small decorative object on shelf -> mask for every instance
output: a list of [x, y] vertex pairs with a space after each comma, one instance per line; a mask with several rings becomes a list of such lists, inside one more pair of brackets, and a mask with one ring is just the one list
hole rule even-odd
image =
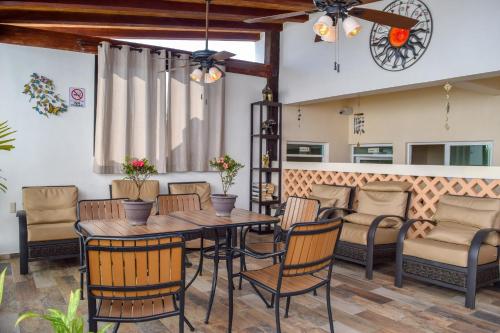
[[226, 154], [223, 157], [215, 158], [209, 161], [209, 165], [217, 171], [219, 172], [222, 185], [223, 194], [212, 194], [211, 197], [212, 203], [217, 216], [224, 217], [230, 216], [231, 212], [234, 208], [237, 197], [236, 195], [228, 194], [229, 188], [234, 184], [234, 180], [237, 175], [239, 170], [243, 168], [244, 166]]
[[52, 80], [42, 75], [35, 73], [33, 73], [29, 82], [24, 85], [23, 94], [30, 95], [30, 102], [35, 98], [36, 105], [32, 107], [38, 114], [48, 117], [49, 115], [58, 115], [68, 110], [66, 102], [61, 98], [59, 94], [55, 93], [55, 86]]
[[263, 101], [272, 102], [273, 100], [273, 93], [269, 86], [270, 85], [266, 85], [264, 89], [262, 90], [263, 100]]
[[270, 166], [270, 155], [268, 150], [266, 153], [262, 155], [262, 167], [265, 168], [269, 168]]
[[143, 201], [140, 197], [142, 187], [147, 179], [152, 175], [157, 173], [156, 167], [150, 163], [146, 158], [140, 159], [131, 158], [127, 156], [125, 161], [122, 165], [123, 172], [127, 175], [125, 179], [133, 181], [137, 189], [137, 195], [136, 199], [131, 199], [123, 200], [123, 204], [127, 220], [132, 225], [143, 225], [147, 223], [147, 220], [151, 213], [153, 205], [153, 201]]
[[274, 193], [275, 189], [275, 185], [272, 183], [263, 183], [259, 185], [259, 183], [255, 181], [252, 185], [252, 199], [257, 200], [261, 200], [262, 202], [266, 202], [275, 200]]
[[277, 124], [275, 120], [273, 119], [269, 119], [262, 122], [261, 127], [262, 134], [267, 135], [274, 135], [275, 133], [275, 128]]

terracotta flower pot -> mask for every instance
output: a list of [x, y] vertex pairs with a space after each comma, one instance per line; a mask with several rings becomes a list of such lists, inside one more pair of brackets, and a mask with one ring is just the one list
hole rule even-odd
[[226, 195], [220, 194], [212, 194], [211, 197], [212, 204], [216, 212], [216, 216], [223, 217], [227, 217], [231, 215], [231, 211], [235, 208], [235, 204], [237, 197], [236, 195], [232, 195], [230, 194]]
[[122, 201], [124, 208], [126, 217], [129, 224], [134, 225], [145, 225], [151, 213], [153, 205], [153, 201], [142, 201], [124, 200]]

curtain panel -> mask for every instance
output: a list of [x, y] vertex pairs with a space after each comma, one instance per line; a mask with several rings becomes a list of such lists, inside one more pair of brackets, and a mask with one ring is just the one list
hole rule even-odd
[[[174, 55], [165, 51], [153, 52], [145, 47], [139, 51], [124, 45], [119, 48], [113, 47], [104, 41], [98, 49], [98, 70], [95, 139], [94, 173], [121, 173], [121, 164], [127, 156], [149, 159], [157, 168], [159, 173], [197, 171], [208, 171], [208, 159], [222, 154], [223, 147], [224, 101], [224, 79], [209, 85], [192, 82], [189, 77], [190, 71], [188, 55]], [[167, 64], [171, 71], [166, 74]]]

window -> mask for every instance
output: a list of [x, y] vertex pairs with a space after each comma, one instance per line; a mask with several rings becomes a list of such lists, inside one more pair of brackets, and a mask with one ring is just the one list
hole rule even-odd
[[353, 145], [352, 150], [351, 157], [352, 163], [363, 163], [386, 164], [393, 164], [393, 146], [390, 144], [365, 144], [363, 145]]
[[490, 142], [447, 142], [443, 143], [412, 143], [408, 144], [408, 156], [407, 160], [408, 164], [417, 165], [441, 165], [464, 166], [490, 166], [492, 161], [492, 148], [493, 144]]
[[289, 141], [287, 143], [286, 160], [296, 162], [329, 162], [329, 143], [303, 142], [297, 142]]

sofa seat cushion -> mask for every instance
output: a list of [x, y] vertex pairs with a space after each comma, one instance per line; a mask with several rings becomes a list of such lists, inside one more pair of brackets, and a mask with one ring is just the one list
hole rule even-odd
[[428, 239], [450, 243], [470, 246], [472, 240], [475, 234], [479, 229], [474, 227], [463, 225], [457, 223], [447, 222], [440, 222], [427, 234], [426, 239]]
[[[329, 185], [323, 184], [312, 184], [311, 192], [309, 197], [313, 197], [336, 200], [334, 204], [335, 207], [344, 208], [349, 208], [349, 200], [351, 188], [342, 186]], [[321, 201], [321, 207], [331, 207], [334, 205], [325, 205]]]
[[[466, 245], [443, 242], [431, 239], [426, 239], [419, 238], [417, 239], [408, 239], [404, 241], [403, 254], [406, 255], [447, 264], [462, 267], [467, 267], [469, 246]], [[490, 263], [497, 260], [497, 248], [490, 245], [482, 245], [480, 249], [478, 260], [479, 265]]]
[[[364, 245], [367, 245], [367, 239], [369, 227], [365, 225], [362, 225], [350, 223], [344, 223], [342, 229], [340, 240], [346, 242]], [[396, 243], [399, 229], [389, 228], [378, 228], [375, 237], [375, 245], [387, 244]]]
[[358, 194], [358, 205], [356, 210], [359, 213], [375, 215], [395, 215], [403, 217], [405, 216], [407, 204], [408, 196], [407, 192], [382, 192], [361, 190]]
[[[348, 222], [360, 225], [370, 226], [374, 220], [378, 215], [365, 214], [361, 213], [354, 213], [352, 214], [346, 215], [343, 219]], [[400, 226], [402, 222], [401, 220], [394, 218], [386, 218], [379, 224], [379, 228], [391, 228], [395, 227], [396, 228]]]
[[73, 239], [78, 237], [74, 230], [74, 221], [67, 221], [65, 222], [54, 223], [44, 224], [40, 224], [28, 225], [28, 242], [43, 241], [59, 240], [68, 239]]
[[190, 194], [195, 193], [199, 195], [202, 209], [205, 210], [213, 209], [210, 196], [211, 194], [211, 188], [209, 183], [200, 182], [198, 183], [173, 183], [169, 184], [169, 190], [170, 194]]
[[77, 216], [77, 205], [78, 191], [75, 186], [48, 186], [44, 187], [29, 187], [23, 188], [23, 204], [26, 211], [27, 225], [42, 223], [58, 223], [66, 221], [76, 222]]

